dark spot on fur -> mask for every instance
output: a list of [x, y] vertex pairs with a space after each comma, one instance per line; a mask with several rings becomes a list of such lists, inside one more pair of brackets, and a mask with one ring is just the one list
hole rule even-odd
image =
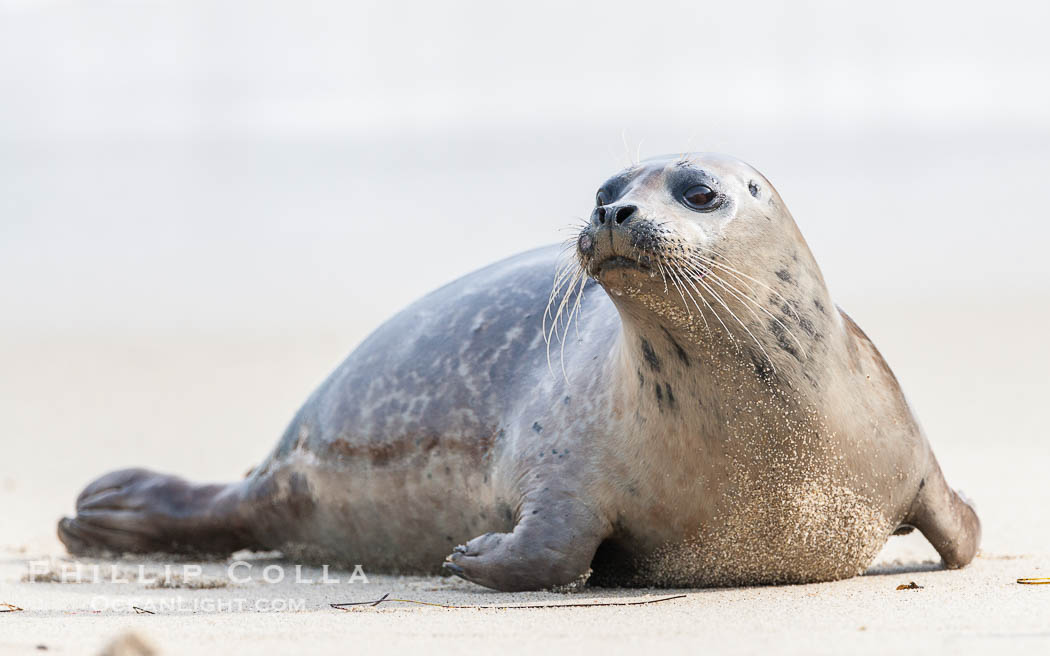
[[644, 386], [645, 381], [644, 376], [640, 370], [637, 370], [638, 377], [640, 385]]
[[663, 392], [659, 382], [654, 384], [655, 394], [659, 405], [663, 401]]
[[532, 430], [537, 433], [541, 433], [542, 431], [542, 427], [538, 422], [534, 422], [532, 426]]
[[570, 396], [565, 396], [563, 400], [563, 402], [566, 406], [567, 405], [570, 403]]
[[665, 382], [664, 387], [665, 395], [666, 395], [669, 406], [673, 407], [675, 404], [675, 398], [673, 394], [671, 386]]
[[919, 488], [920, 490], [924, 488], [925, 484], [925, 478], [921, 479]]
[[777, 338], [779, 347], [783, 350], [791, 355], [797, 360], [801, 362], [802, 358], [797, 349], [796, 344], [786, 331], [782, 322], [773, 320], [769, 321], [769, 329]]
[[823, 314], [826, 314], [826, 310], [825, 307], [821, 301], [817, 299], [813, 299], [814, 306]]
[[661, 370], [661, 362], [659, 358], [656, 354], [651, 345], [645, 338], [641, 338], [641, 346], [644, 359], [652, 370], [658, 372]]
[[685, 351], [681, 346], [666, 329], [663, 329], [665, 334], [670, 342], [678, 358], [686, 367], [690, 367], [690, 360], [687, 353]]
[[752, 180], [748, 184], [748, 188], [751, 195], [756, 198], [758, 197], [759, 189], [758, 185]]
[[776, 275], [782, 280], [786, 282], [792, 282], [792, 277], [790, 273], [785, 269], [781, 269], [776, 272]]
[[767, 358], [763, 354], [752, 351], [750, 354], [755, 373], [761, 379], [768, 382], [775, 380], [775, 374], [773, 368]]
[[816, 329], [812, 321], [806, 317], [800, 316], [798, 322], [803, 331], [816, 340], [822, 339], [822, 334], [816, 331]]
[[354, 441], [343, 438], [333, 440], [326, 445], [328, 452], [333, 458], [367, 462], [374, 467], [382, 467], [410, 460], [425, 459], [432, 452], [454, 451], [467, 454], [477, 462], [482, 462], [487, 456], [495, 441], [503, 435], [497, 428], [490, 433], [486, 433], [479, 439], [460, 439], [432, 434], [421, 434], [383, 442], [375, 441]]

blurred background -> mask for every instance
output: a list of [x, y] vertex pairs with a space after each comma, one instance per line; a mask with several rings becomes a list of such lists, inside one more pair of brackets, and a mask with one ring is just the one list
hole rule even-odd
[[777, 186], [813, 249], [835, 296], [882, 348], [924, 423], [949, 478], [977, 499], [986, 523], [986, 548], [1011, 553], [1044, 548], [1050, 511], [1039, 468], [1046, 464], [1047, 312], [1050, 289], [1046, 179], [1050, 169], [1049, 3], [974, 3], [706, 2], [259, 2], [0, 0], [0, 417], [0, 495], [4, 549], [56, 550], [52, 528], [82, 485], [104, 470], [137, 464], [209, 479], [233, 479], [265, 455], [299, 404], [352, 347], [382, 320], [430, 289], [507, 255], [570, 237], [564, 228], [589, 212], [600, 182], [636, 157], [689, 150], [724, 151], [751, 162]]

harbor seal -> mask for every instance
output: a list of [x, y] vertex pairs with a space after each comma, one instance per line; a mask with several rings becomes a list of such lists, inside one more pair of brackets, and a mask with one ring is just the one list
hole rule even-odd
[[440, 569], [500, 591], [544, 589], [589, 579], [599, 585], [687, 587], [817, 582], [863, 573], [891, 534], [918, 528], [952, 569], [969, 564], [979, 545], [980, 525], [973, 508], [950, 488], [889, 367], [859, 327], [833, 303], [813, 256], [777, 191], [755, 168], [725, 155], [691, 154], [651, 159], [620, 172], [603, 184], [550, 290], [560, 249], [544, 248], [510, 258], [444, 286], [393, 317], [359, 345], [302, 406], [269, 457], [240, 482], [207, 486], [140, 469], [117, 471], [90, 483], [77, 500], [77, 515], [60, 521], [57, 533], [72, 554], [167, 552], [223, 555], [239, 549], [281, 550], [290, 560], [361, 565], [370, 572], [435, 573]]

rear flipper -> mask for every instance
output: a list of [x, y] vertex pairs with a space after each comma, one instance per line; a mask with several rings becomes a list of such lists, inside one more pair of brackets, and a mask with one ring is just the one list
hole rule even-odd
[[919, 529], [941, 556], [946, 567], [954, 569], [963, 567], [972, 561], [980, 545], [981, 533], [980, 521], [973, 507], [947, 484], [936, 460], [931, 458], [931, 466], [921, 485], [917, 496], [904, 522]]
[[75, 518], [63, 518], [58, 525], [58, 536], [72, 555], [90, 555], [162, 552], [201, 555], [227, 555], [240, 549], [257, 547], [241, 511], [240, 494], [236, 485], [195, 485], [175, 476], [159, 474], [140, 469], [129, 469], [110, 473], [89, 484], [77, 499], [77, 514]]

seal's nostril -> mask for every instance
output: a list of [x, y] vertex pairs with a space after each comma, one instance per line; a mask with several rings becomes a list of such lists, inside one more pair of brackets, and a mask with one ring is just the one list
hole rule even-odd
[[616, 224], [622, 224], [633, 215], [637, 208], [633, 205], [625, 205], [616, 209], [614, 216]]
[[604, 207], [598, 207], [596, 211], [599, 223], [604, 224], [605, 222], [605, 217], [606, 211]]

